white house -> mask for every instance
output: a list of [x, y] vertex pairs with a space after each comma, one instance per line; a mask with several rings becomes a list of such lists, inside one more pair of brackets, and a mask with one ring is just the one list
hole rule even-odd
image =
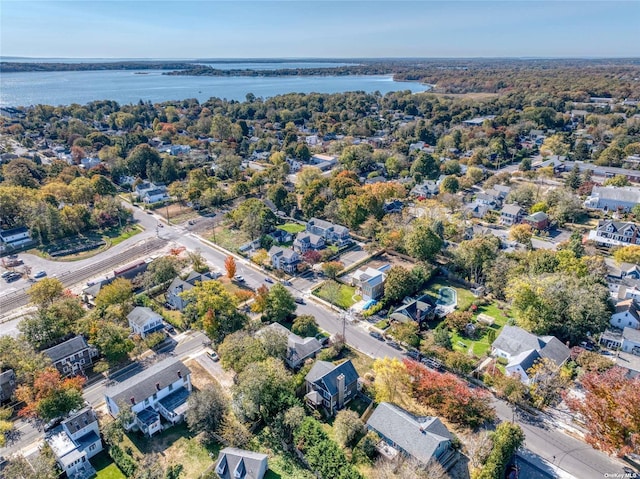
[[53, 452], [59, 465], [69, 478], [89, 478], [96, 472], [88, 460], [103, 450], [97, 418], [92, 408], [88, 407], [62, 422], [61, 426], [53, 430], [45, 439]]
[[297, 234], [293, 242], [293, 247], [296, 252], [302, 254], [309, 250], [317, 250], [321, 249], [325, 247], [325, 239], [321, 236], [305, 231]]
[[634, 299], [626, 299], [615, 304], [615, 311], [610, 320], [611, 325], [619, 329], [627, 328], [640, 329], [640, 314], [638, 304]]
[[131, 311], [127, 316], [129, 325], [134, 333], [139, 335], [143, 338], [152, 333], [163, 329], [163, 319], [161, 315], [146, 307], [142, 307], [138, 306]]
[[358, 287], [362, 297], [365, 301], [379, 298], [384, 294], [384, 283], [386, 279], [386, 272], [390, 269], [391, 265], [389, 264], [385, 264], [376, 269], [369, 267], [356, 270], [351, 276], [353, 285]]
[[597, 227], [589, 232], [588, 239], [602, 246], [619, 246], [636, 245], [640, 244], [640, 226], [630, 222], [621, 222], [609, 220], [600, 220]]
[[124, 405], [129, 405], [135, 416], [133, 422], [127, 425], [127, 429], [137, 427], [145, 434], [150, 436], [157, 432], [162, 430], [160, 415], [173, 425], [182, 420], [187, 409], [187, 401], [192, 389], [190, 378], [190, 370], [179, 359], [170, 357], [153, 365], [134, 376], [114, 386], [108, 388], [105, 392], [105, 399], [109, 413], [116, 417]]
[[553, 336], [537, 336], [519, 327], [506, 325], [492, 344], [492, 355], [507, 359], [508, 363], [505, 368], [508, 374], [518, 375], [525, 384], [529, 383], [528, 371], [540, 358], [548, 358], [560, 367], [570, 356], [569, 348]]
[[502, 208], [500, 218], [500, 224], [504, 225], [509, 226], [519, 223], [522, 217], [523, 211], [521, 207], [517, 205], [513, 204], [507, 204]]
[[621, 348], [623, 352], [634, 354], [640, 356], [640, 330], [628, 327], [625, 327], [623, 331], [623, 340]]
[[268, 253], [273, 267], [284, 271], [288, 273], [295, 273], [297, 264], [300, 262], [300, 257], [295, 251], [290, 248], [284, 248], [277, 246], [272, 246]]

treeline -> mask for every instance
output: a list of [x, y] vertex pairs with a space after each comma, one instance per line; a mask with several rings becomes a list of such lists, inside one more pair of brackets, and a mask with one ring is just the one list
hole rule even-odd
[[119, 61], [115, 62], [67, 63], [60, 63], [38, 62], [33, 63], [11, 62], [0, 62], [0, 72], [6, 73], [15, 72], [42, 72], [65, 71], [84, 71], [107, 70], [162, 70], [185, 69], [189, 68], [193, 66], [190, 62], [142, 61]]
[[246, 69], [217, 69], [204, 65], [191, 66], [190, 68], [164, 73], [167, 75], [190, 76], [215, 76], [232, 77], [236, 76], [253, 77], [305, 76], [335, 76], [358, 75], [384, 75], [393, 73], [399, 69], [405, 69], [406, 67], [383, 64], [372, 64], [370, 65], [358, 65], [335, 67], [307, 68], [293, 68], [266, 70]]

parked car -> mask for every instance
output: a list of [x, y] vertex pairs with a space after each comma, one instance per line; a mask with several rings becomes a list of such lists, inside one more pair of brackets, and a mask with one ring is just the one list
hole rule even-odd
[[20, 279], [22, 275], [18, 273], [13, 273], [4, 279], [8, 283], [10, 283], [16, 281]]
[[215, 362], [219, 361], [219, 355], [214, 351], [207, 353], [211, 359]]
[[39, 279], [37, 278], [42, 278], [48, 275], [47, 274], [45, 271], [40, 271], [36, 273], [35, 272], [34, 278]]
[[235, 281], [240, 282], [241, 282], [241, 283], [245, 281], [244, 277], [240, 275], [235, 275], [234, 278]]
[[370, 331], [369, 334], [372, 337], [380, 341], [384, 341], [384, 337], [379, 333], [375, 331]]
[[281, 283], [286, 286], [290, 286], [293, 284], [290, 281], [286, 280], [282, 280]]
[[49, 431], [59, 425], [64, 419], [64, 417], [58, 417], [51, 420], [45, 424], [43, 428], [45, 432]]
[[399, 350], [401, 350], [402, 349], [400, 345], [397, 342], [393, 341], [388, 341], [387, 344], [393, 348]]
[[274, 281], [269, 277], [265, 277], [264, 281], [268, 283], [273, 283]]
[[318, 334], [317, 336], [316, 334], [316, 339], [319, 341], [322, 346], [327, 346], [330, 340], [330, 337], [326, 336], [323, 334]]
[[1, 277], [3, 278], [1, 279], [5, 279], [13, 274], [13, 272], [9, 271], [5, 271], [7, 272], [2, 273]]
[[164, 324], [164, 329], [170, 334], [172, 335], [176, 333], [175, 329], [171, 324], [167, 323]]
[[421, 355], [420, 354], [418, 351], [407, 351], [405, 355], [417, 361], [419, 360]]
[[295, 297], [294, 302], [295, 300], [295, 303], [303, 305], [305, 304], [304, 299], [300, 297]]

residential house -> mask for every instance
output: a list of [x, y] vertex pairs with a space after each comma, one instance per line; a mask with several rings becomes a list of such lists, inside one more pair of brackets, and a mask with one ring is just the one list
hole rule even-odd
[[503, 207], [501, 211], [500, 220], [500, 224], [507, 226], [510, 226], [519, 223], [522, 217], [523, 211], [521, 207], [515, 204], [508, 204]]
[[290, 233], [282, 229], [277, 228], [272, 231], [266, 235], [272, 239], [276, 244], [280, 244], [289, 243], [293, 241], [293, 235]]
[[433, 197], [439, 195], [439, 187], [441, 183], [441, 180], [436, 181], [432, 180], [426, 180], [421, 184], [413, 187], [410, 193], [419, 199], [424, 199]]
[[236, 448], [226, 447], [220, 451], [216, 464], [215, 469], [216, 474], [219, 479], [263, 479], [268, 468], [268, 456], [264, 454]]
[[489, 120], [490, 121], [494, 119], [496, 115], [489, 115], [481, 117], [476, 117], [472, 119], [462, 121], [462, 125], [470, 127], [477, 126], [481, 126], [483, 125], [485, 121]]
[[640, 225], [629, 222], [621, 222], [610, 220], [600, 220], [596, 229], [589, 232], [588, 239], [597, 243], [598, 245], [607, 247], [614, 246], [640, 245]]
[[383, 444], [379, 444], [378, 448], [384, 457], [395, 457], [398, 453], [415, 460], [424, 465], [428, 464], [432, 461], [439, 461], [446, 464], [449, 459], [453, 457], [451, 443], [453, 436], [439, 418], [427, 416], [423, 417], [414, 415], [396, 405], [386, 402], [381, 402], [376, 408], [367, 421], [366, 425], [368, 430], [377, 434], [381, 437]]
[[105, 392], [105, 399], [109, 413], [115, 418], [120, 412], [120, 408], [129, 405], [134, 415], [134, 421], [126, 426], [127, 431], [135, 426], [146, 435], [150, 436], [157, 432], [162, 430], [161, 415], [168, 423], [175, 424], [181, 422], [187, 409], [187, 401], [192, 389], [190, 377], [190, 370], [179, 359], [170, 357], [154, 364], [136, 375], [114, 386], [107, 388]]
[[640, 356], [640, 330], [636, 328], [625, 327], [623, 331], [623, 341], [621, 347], [622, 351]]
[[186, 291], [190, 290], [198, 284], [215, 279], [220, 275], [212, 272], [202, 273], [198, 273], [193, 270], [184, 281], [179, 276], [175, 278], [169, 286], [166, 293], [166, 301], [172, 308], [182, 312], [187, 307], [188, 301], [180, 295]]
[[11, 400], [16, 387], [16, 377], [15, 373], [13, 369], [9, 369], [0, 373], [0, 404]]
[[91, 367], [93, 363], [93, 358], [98, 357], [98, 350], [87, 344], [83, 336], [79, 335], [41, 352], [48, 357], [61, 374], [63, 376], [69, 376], [73, 375], [84, 374], [84, 369]]
[[488, 212], [492, 209], [489, 205], [476, 201], [463, 205], [463, 209], [474, 218], [478, 218], [480, 219], [485, 217]]
[[138, 197], [137, 198], [147, 204], [151, 204], [169, 199], [166, 186], [162, 185], [157, 185], [153, 183], [149, 182], [144, 182], [137, 185], [134, 190], [134, 194]]
[[543, 231], [547, 229], [549, 225], [549, 218], [547, 214], [543, 212], [539, 211], [539, 212], [534, 213], [523, 218], [523, 223], [529, 224], [532, 228], [541, 231]]
[[98, 422], [95, 412], [91, 408], [87, 407], [65, 420], [45, 438], [53, 453], [58, 464], [70, 479], [90, 478], [95, 474], [95, 470], [88, 460], [103, 450]]
[[87, 407], [62, 422], [63, 423], [44, 438], [51, 448], [58, 464], [68, 477], [73, 479], [88, 478], [95, 475], [95, 471], [89, 460], [102, 450], [102, 442], [98, 425], [98, 419], [93, 409]]
[[585, 208], [601, 210], [607, 212], [628, 212], [635, 206], [640, 203], [640, 188], [636, 187], [594, 186], [590, 196], [585, 200], [584, 204]]
[[638, 303], [633, 299], [625, 299], [625, 300], [617, 302], [615, 306], [615, 311], [612, 315], [610, 321], [611, 325], [621, 329], [629, 327], [629, 328], [640, 329], [640, 313]]
[[11, 229], [4, 230], [0, 230], [0, 241], [3, 247], [18, 248], [23, 245], [29, 243], [31, 239], [29, 231], [26, 227], [20, 227]]
[[592, 173], [593, 177], [597, 177], [605, 179], [620, 175], [626, 177], [629, 181], [637, 183], [640, 182], [640, 170], [627, 168], [604, 166], [599, 166], [592, 163], [588, 163], [578, 161], [574, 162], [566, 162], [567, 169], [570, 169], [577, 165], [581, 173], [589, 169]]
[[337, 157], [329, 155], [315, 154], [310, 158], [309, 163], [314, 166], [318, 168], [322, 171], [328, 171], [332, 169], [337, 163]]
[[435, 316], [435, 308], [429, 295], [424, 295], [416, 299], [410, 298], [399, 308], [394, 311], [390, 316], [391, 319], [401, 322], [410, 322], [412, 321], [421, 324], [426, 321], [431, 321]]
[[297, 252], [290, 248], [284, 248], [277, 246], [272, 246], [268, 252], [272, 266], [275, 268], [286, 272], [292, 275], [296, 270], [297, 265], [300, 261], [300, 258]]
[[369, 267], [358, 269], [351, 275], [352, 285], [358, 287], [360, 294], [365, 301], [378, 299], [384, 294], [384, 283], [386, 279], [386, 272], [390, 269], [391, 265], [389, 264], [385, 264], [377, 268], [378, 269]]
[[263, 331], [274, 331], [287, 337], [287, 352], [285, 360], [286, 364], [292, 369], [296, 369], [304, 363], [307, 359], [315, 357], [318, 352], [322, 349], [321, 343], [315, 338], [311, 337], [303, 338], [293, 333], [279, 323], [272, 323], [256, 333], [259, 336], [263, 334]]
[[497, 184], [498, 185], [494, 185], [493, 190], [497, 191], [501, 200], [503, 200], [507, 197], [511, 190], [511, 187], [505, 185], [501, 185]]
[[360, 387], [358, 374], [350, 359], [338, 365], [325, 361], [316, 361], [311, 369], [305, 378], [306, 392], [305, 398], [312, 407], [316, 407], [323, 406], [331, 417], [332, 416], [354, 398]]
[[130, 327], [132, 329], [133, 333], [138, 335], [143, 339], [150, 334], [161, 330], [164, 328], [163, 319], [161, 315], [155, 312], [148, 307], [143, 307], [137, 306], [126, 316]]
[[323, 237], [327, 243], [342, 246], [350, 243], [351, 241], [349, 230], [343, 226], [334, 224], [327, 221], [316, 218], [312, 218], [307, 222], [306, 231]]
[[312, 250], [316, 250], [316, 251], [325, 247], [325, 241], [324, 237], [306, 231], [297, 234], [293, 242], [293, 250], [300, 254], [303, 254], [307, 251]]
[[496, 190], [491, 190], [491, 189], [484, 192], [480, 192], [475, 195], [475, 202], [486, 205], [491, 209], [497, 209], [501, 207], [502, 203], [502, 199], [499, 192]]
[[627, 327], [625, 327], [622, 334], [622, 343], [620, 347], [621, 349], [617, 354], [615, 361], [617, 366], [621, 367], [627, 370], [627, 377], [631, 379], [640, 376], [640, 330]]
[[383, 211], [387, 214], [396, 213], [401, 213], [404, 207], [404, 203], [397, 199], [393, 199], [395, 200], [386, 200], [383, 207]]
[[525, 384], [529, 383], [528, 371], [540, 358], [548, 358], [560, 367], [570, 356], [569, 348], [553, 336], [537, 336], [519, 327], [506, 325], [492, 344], [492, 355], [508, 359], [506, 368], [507, 374], [518, 375]]
[[102, 162], [99, 158], [91, 157], [85, 157], [80, 160], [80, 166], [85, 169], [88, 170], [97, 166]]

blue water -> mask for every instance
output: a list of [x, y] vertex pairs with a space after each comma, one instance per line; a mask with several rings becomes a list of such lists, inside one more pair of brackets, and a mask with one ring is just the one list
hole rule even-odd
[[[395, 82], [391, 76], [355, 76], [242, 77], [168, 76], [159, 71], [77, 71], [73, 72], [29, 72], [3, 73], [0, 77], [0, 106], [25, 106], [39, 104], [59, 105], [82, 104], [97, 100], [114, 100], [121, 104], [136, 103], [140, 100], [158, 102], [196, 98], [201, 102], [213, 97], [244, 101], [248, 92], [258, 97], [269, 97], [292, 92], [305, 93], [332, 93], [352, 91], [379, 92], [383, 94], [393, 91], [408, 90], [415, 92], [426, 91], [430, 87], [413, 82]], [[264, 67], [274, 68], [272, 64], [263, 63]]]

